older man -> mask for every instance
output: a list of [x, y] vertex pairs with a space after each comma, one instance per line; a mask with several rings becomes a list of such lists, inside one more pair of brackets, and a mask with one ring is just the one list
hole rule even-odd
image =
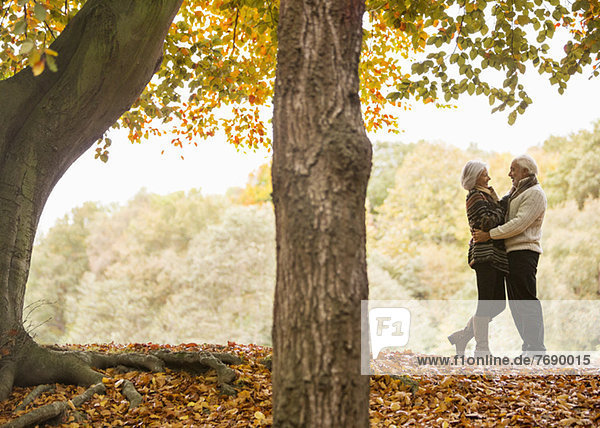
[[534, 159], [527, 155], [520, 155], [512, 161], [509, 174], [512, 180], [513, 187], [503, 200], [507, 200], [507, 208], [506, 223], [486, 232], [475, 230], [473, 236], [475, 242], [484, 242], [490, 239], [503, 239], [508, 253], [509, 273], [506, 282], [510, 308], [517, 329], [523, 341], [522, 350], [527, 354], [545, 353], [543, 315], [540, 301], [537, 299], [536, 276], [539, 257], [542, 252], [540, 241], [542, 235], [541, 228], [547, 204], [546, 196], [536, 177], [538, 169]]

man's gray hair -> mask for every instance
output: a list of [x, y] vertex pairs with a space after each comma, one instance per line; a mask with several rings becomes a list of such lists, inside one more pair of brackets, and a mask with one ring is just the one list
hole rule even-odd
[[530, 156], [525, 154], [515, 157], [513, 161], [521, 168], [527, 170], [531, 174], [538, 175], [538, 168], [536, 163], [534, 159]]

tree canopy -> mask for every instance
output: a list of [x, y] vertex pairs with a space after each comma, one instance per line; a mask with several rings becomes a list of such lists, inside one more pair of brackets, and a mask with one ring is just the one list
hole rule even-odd
[[[600, 9], [597, 1], [561, 2], [557, 0], [460, 1], [446, 0], [437, 2], [380, 1], [383, 19], [388, 25], [405, 29], [411, 36], [412, 47], [429, 45], [427, 58], [412, 65], [411, 72], [421, 78], [406, 77], [388, 97], [394, 100], [414, 96], [433, 101], [443, 99], [448, 102], [464, 93], [487, 96], [494, 112], [510, 108], [509, 123], [514, 123], [518, 114], [522, 114], [532, 102], [519, 78], [529, 66], [535, 67], [540, 74], [545, 75], [562, 95], [571, 75], [584, 72], [584, 67], [592, 65], [591, 76], [598, 76], [597, 66], [600, 62], [600, 36], [598, 20]], [[558, 30], [567, 38], [562, 57], [550, 45], [553, 37]]]
[[[464, 1], [450, 0], [430, 2], [389, 0], [369, 0], [367, 4], [360, 71], [363, 112], [367, 131], [383, 129], [393, 132], [398, 128], [398, 118], [386, 106], [405, 106], [409, 99], [446, 104], [464, 93], [487, 96], [494, 111], [510, 108], [509, 122], [513, 123], [532, 101], [518, 78], [531, 66], [546, 76], [563, 93], [571, 75], [583, 72], [585, 66], [592, 65], [591, 75], [597, 76], [600, 57], [599, 5], [597, 1], [579, 0], [567, 5], [555, 0]], [[153, 135], [171, 134], [173, 145], [197, 144], [197, 137], [204, 138], [223, 132], [229, 141], [240, 147], [270, 147], [269, 124], [274, 81], [277, 46], [278, 1], [244, 0], [185, 0], [171, 27], [164, 47], [164, 64], [131, 109], [113, 126], [126, 128], [133, 143]], [[85, 2], [81, 0], [16, 0], [4, 2], [0, 24], [0, 79], [9, 77], [29, 65], [34, 74], [56, 70], [56, 53], [48, 47]], [[549, 40], [561, 30], [567, 39], [561, 59]], [[111, 140], [105, 136], [97, 147], [97, 156], [106, 161]]]
[[[277, 46], [278, 2], [250, 0], [234, 0], [201, 1], [185, 0], [171, 27], [164, 48], [164, 67], [160, 68], [144, 92], [114, 127], [127, 127], [131, 142], [137, 142], [149, 136], [171, 133], [174, 146], [197, 142], [196, 137], [210, 137], [221, 131], [234, 145], [248, 147], [271, 146], [268, 131], [269, 112], [263, 108], [270, 106], [273, 93]], [[48, 47], [85, 1], [47, 0], [43, 2], [31, 0], [6, 1], [2, 11], [0, 79], [9, 77], [30, 65], [34, 74], [56, 71], [55, 52]], [[364, 44], [361, 71], [362, 82], [361, 97], [368, 129], [395, 128], [396, 118], [383, 111], [383, 105], [401, 103], [385, 99], [386, 86], [405, 77], [399, 63], [401, 57], [407, 57], [411, 48], [404, 30], [379, 23], [364, 31]], [[97, 156], [104, 160], [111, 142], [109, 138], [103, 138], [97, 149]], [[373, 12], [374, 17], [382, 16]]]

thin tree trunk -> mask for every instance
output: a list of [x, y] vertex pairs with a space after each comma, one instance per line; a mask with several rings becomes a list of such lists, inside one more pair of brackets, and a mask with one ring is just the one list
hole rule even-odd
[[58, 53], [56, 73], [48, 71], [36, 78], [28, 68], [9, 79], [0, 82], [0, 401], [10, 392], [13, 383], [36, 383], [38, 378], [44, 383], [56, 378], [70, 379], [77, 383], [90, 383], [98, 378], [83, 368], [81, 373], [67, 374], [70, 363], [62, 364], [37, 347], [23, 329], [23, 305], [33, 243], [38, 221], [45, 203], [54, 186], [71, 164], [95, 142], [131, 105], [142, 91], [160, 64], [164, 39], [182, 0], [153, 0], [151, 7], [147, 2], [127, 0], [89, 0], [51, 46]]
[[274, 104], [273, 196], [276, 216], [277, 246], [277, 280], [275, 296], [273, 336], [273, 398], [275, 426], [334, 427], [368, 427], [369, 378], [360, 374], [360, 302], [368, 297], [365, 251], [365, 197], [371, 162], [371, 145], [366, 135], [360, 109], [358, 66], [362, 40], [363, 0], [281, 0], [278, 36], [279, 42]]

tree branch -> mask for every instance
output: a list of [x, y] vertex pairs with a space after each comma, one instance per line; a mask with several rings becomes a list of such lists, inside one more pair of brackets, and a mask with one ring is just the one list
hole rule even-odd
[[35, 78], [28, 67], [11, 78], [0, 82], [0, 154], [0, 172], [7, 161], [29, 163], [28, 157], [35, 157], [39, 174], [32, 185], [35, 190], [35, 203], [40, 209], [35, 214], [38, 218], [44, 203], [55, 184], [73, 162], [91, 146], [137, 99], [153, 75], [158, 58], [162, 55], [163, 43], [171, 23], [183, 0], [162, 0], [154, 2], [151, 8], [142, 2], [118, 0], [88, 0], [50, 47], [58, 53], [56, 63], [58, 72], [45, 72]]
[[232, 55], [235, 50], [236, 44], [235, 45], [236, 38], [236, 34], [238, 22], [239, 14], [239, 6], [237, 6], [236, 9], [236, 14], [234, 26], [232, 42]]

